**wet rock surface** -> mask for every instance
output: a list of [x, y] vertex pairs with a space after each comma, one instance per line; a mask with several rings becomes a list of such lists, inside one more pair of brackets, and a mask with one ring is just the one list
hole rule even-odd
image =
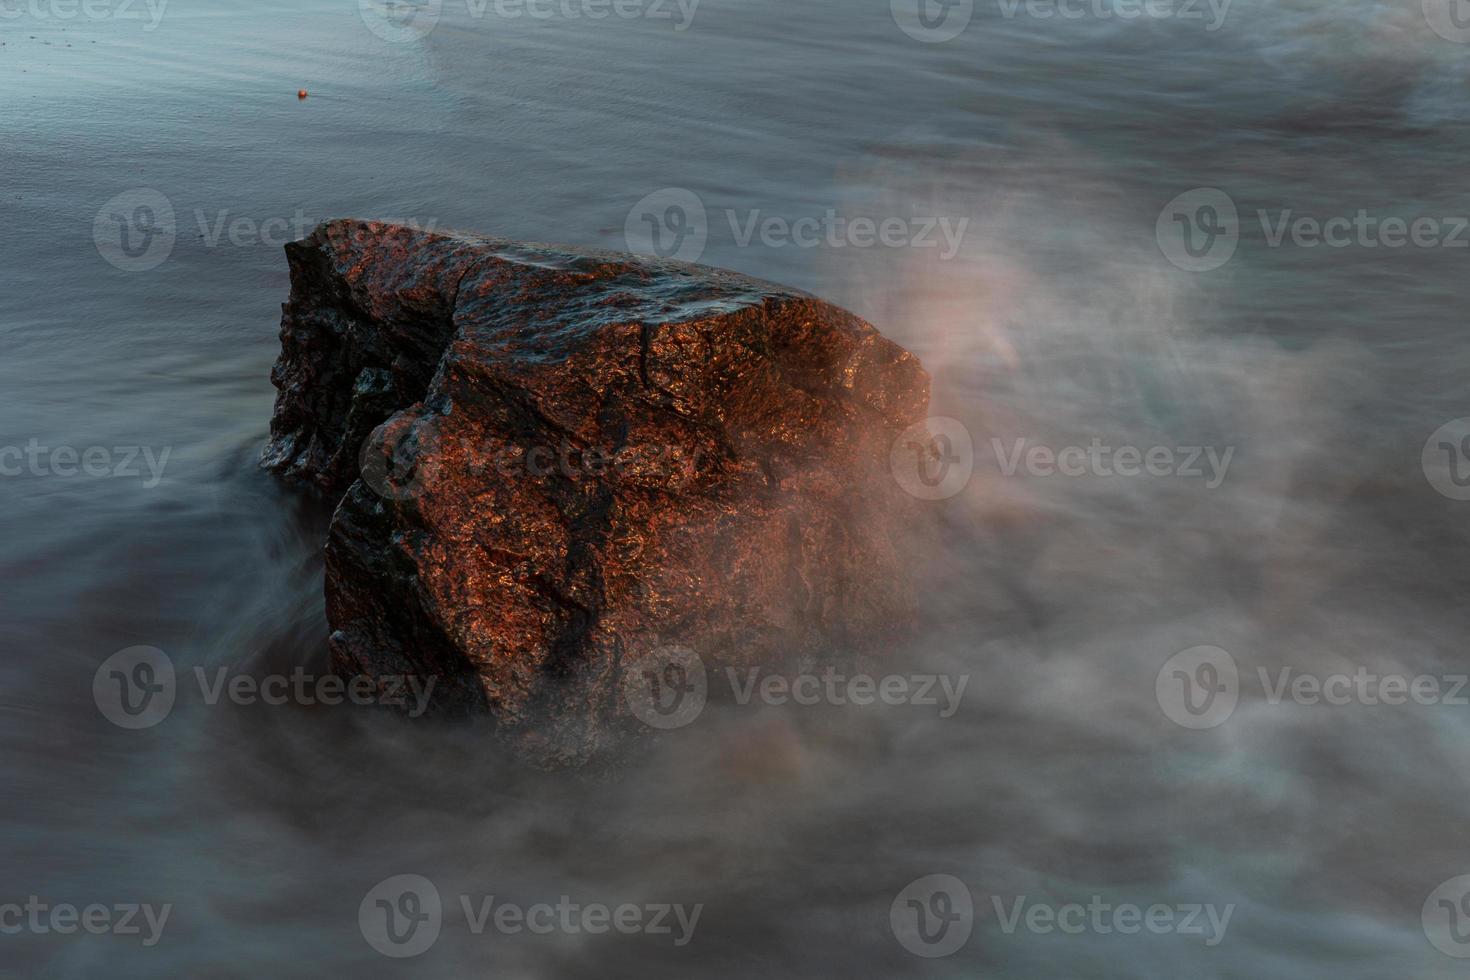
[[273, 381], [279, 390], [264, 466], [340, 499], [327, 540], [327, 607], [334, 669], [377, 677], [408, 673], [438, 676], [432, 710], [488, 716], [517, 748], [547, 765], [579, 762], [622, 733], [642, 729], [629, 695], [645, 675], [656, 703], [670, 663], [696, 654], [715, 690], [725, 669], [822, 662], [883, 649], [911, 626], [913, 595], [904, 552], [915, 505], [888, 473], [889, 452], [899, 434], [926, 415], [930, 383], [918, 360], [854, 315], [806, 294], [720, 270], [621, 254], [426, 232], [369, 222], [335, 221], [287, 248], [292, 284]]

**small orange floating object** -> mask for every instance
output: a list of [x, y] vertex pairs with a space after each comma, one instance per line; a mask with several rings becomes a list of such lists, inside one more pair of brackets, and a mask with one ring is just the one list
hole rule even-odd
[[308, 97], [308, 91], [305, 89], [299, 89], [297, 95], [298, 99], [303, 100]]

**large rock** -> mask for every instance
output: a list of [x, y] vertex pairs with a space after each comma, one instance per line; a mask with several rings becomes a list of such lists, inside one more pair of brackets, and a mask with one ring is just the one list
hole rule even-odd
[[622, 679], [661, 664], [670, 647], [693, 651], [709, 670], [711, 693], [726, 685], [722, 668], [820, 662], [884, 648], [910, 624], [913, 594], [902, 551], [911, 504], [886, 469], [895, 437], [926, 414], [930, 381], [916, 359], [859, 318], [809, 295], [721, 270], [627, 255], [425, 232], [361, 221], [334, 221], [287, 248], [292, 283], [273, 380], [279, 391], [265, 466], [342, 497], [328, 534], [326, 590], [333, 666], [344, 673], [439, 675], [432, 704], [449, 712], [489, 713], [517, 747], [550, 764], [583, 760], [604, 738], [633, 723]]

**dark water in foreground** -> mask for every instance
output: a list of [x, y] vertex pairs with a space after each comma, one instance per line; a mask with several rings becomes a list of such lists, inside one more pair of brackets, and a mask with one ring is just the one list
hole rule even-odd
[[[785, 976], [1442, 978], [1464, 975], [1453, 927], [1469, 864], [1470, 721], [1462, 704], [1271, 703], [1258, 674], [1453, 677], [1466, 667], [1466, 507], [1430, 484], [1420, 455], [1438, 426], [1468, 414], [1465, 244], [1469, 47], [1435, 33], [1417, 2], [1235, 0], [1217, 29], [1187, 16], [1126, 18], [1107, 5], [1064, 19], [981, 1], [965, 33], [939, 44], [911, 39], [881, 2], [704, 0], [691, 19], [508, 17], [449, 0], [433, 33], [384, 41], [348, 1], [265, 4], [172, 0], [161, 16], [62, 17], [56, 5], [0, 6], [0, 393], [0, 447], [103, 447], [92, 474], [62, 475], [64, 456], [0, 478], [0, 822], [0, 903], [172, 905], [160, 937], [44, 933], [0, 912], [0, 968], [13, 977]], [[189, 678], [194, 667], [260, 676], [323, 665], [320, 545], [326, 518], [255, 469], [274, 395], [268, 380], [287, 275], [279, 244], [328, 216], [396, 218], [539, 240], [623, 247], [630, 208], [668, 187], [692, 191], [707, 211], [706, 262], [797, 285], [856, 310], [921, 356], [936, 376], [936, 412], [962, 420], [978, 449], [973, 479], [941, 506], [955, 531], [931, 563], [927, 635], [894, 657], [895, 671], [971, 678], [953, 716], [922, 706], [711, 708], [614, 780], [530, 774], [496, 758], [476, 736], [323, 706], [210, 706], [185, 696], [157, 726], [130, 732], [106, 721], [93, 699], [93, 673], [119, 649], [156, 646]], [[693, 934], [472, 931], [458, 902], [703, 905]], [[1012, 446], [1206, 447], [1233, 451], [1224, 477], [1004, 474], [991, 440]], [[1231, 906], [1223, 935], [1002, 927], [1001, 905]], [[406, 873], [431, 879], [447, 907], [438, 941], [416, 958], [386, 958], [364, 938], [358, 908], [382, 880]], [[932, 873], [957, 877], [974, 899], [973, 934], [947, 959], [914, 956], [891, 933], [890, 908], [908, 883]], [[968, 221], [956, 247], [791, 245], [763, 219], [833, 221], [875, 219]], [[1172, 655], [1202, 645], [1229, 651], [1241, 680], [1234, 714], [1195, 730], [1171, 722]], [[1178, 250], [1166, 204], [1194, 188], [1220, 188], [1240, 214], [1239, 247], [1222, 266]], [[1434, 218], [1417, 244], [1396, 247], [1339, 222], [1337, 246], [1272, 234], [1293, 218]], [[175, 236], [154, 250], [123, 262], [117, 223], [159, 195], [173, 211]], [[1431, 443], [1429, 475], [1455, 494], [1458, 430]], [[1218, 198], [1188, 198], [1182, 217], [1204, 223]]]

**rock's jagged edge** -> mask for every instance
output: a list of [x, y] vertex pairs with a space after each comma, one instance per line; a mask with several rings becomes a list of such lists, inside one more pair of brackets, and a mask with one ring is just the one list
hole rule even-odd
[[[279, 391], [263, 466], [340, 498], [327, 543], [327, 597], [333, 667], [347, 673], [437, 675], [436, 711], [493, 715], [506, 738], [549, 765], [582, 761], [629, 720], [621, 678], [669, 644], [692, 648], [711, 670], [808, 662], [879, 647], [906, 630], [913, 600], [901, 548], [910, 504], [885, 471], [892, 440], [926, 413], [930, 381], [917, 360], [856, 316], [806, 294], [722, 270], [608, 252], [528, 244], [340, 219], [287, 246], [292, 283], [273, 380]], [[538, 447], [605, 451], [633, 462], [616, 470], [554, 465], [544, 474], [523, 455]], [[663, 462], [646, 466], [651, 446]]]

